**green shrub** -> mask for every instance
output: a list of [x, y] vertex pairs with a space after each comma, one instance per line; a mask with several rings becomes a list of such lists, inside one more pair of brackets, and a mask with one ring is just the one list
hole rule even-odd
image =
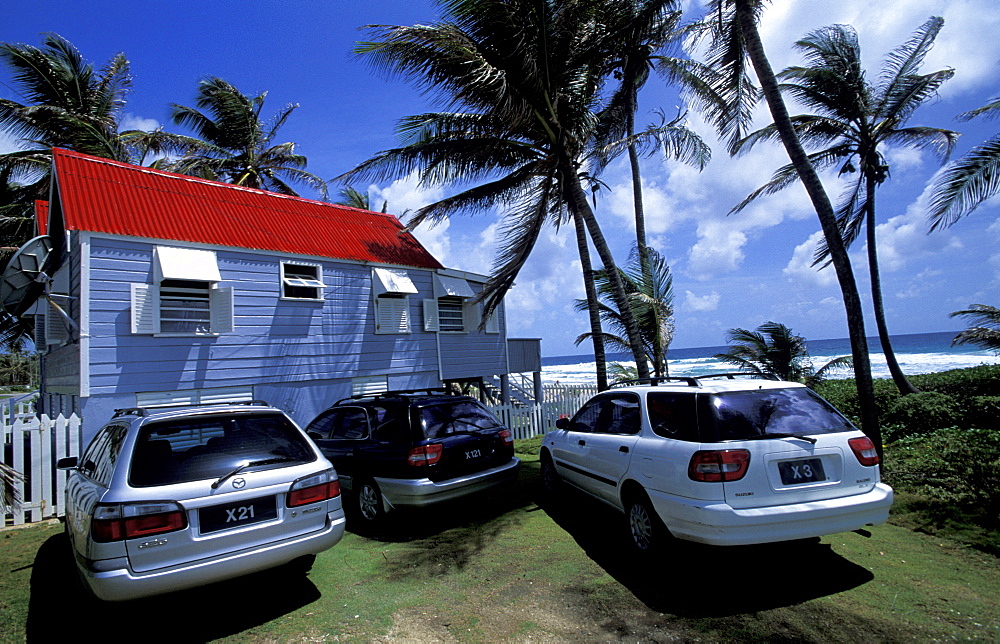
[[1000, 396], [975, 396], [969, 399], [967, 407], [966, 420], [969, 426], [978, 428], [1000, 430]]
[[893, 440], [914, 434], [924, 434], [939, 429], [956, 425], [960, 420], [955, 401], [947, 394], [929, 391], [900, 397], [892, 404], [884, 418], [884, 430], [886, 440]]
[[985, 429], [965, 429], [952, 427], [933, 431], [926, 434], [910, 436], [887, 445], [885, 456], [884, 475], [887, 482], [897, 488], [943, 502], [963, 511], [973, 514], [984, 527], [1000, 528], [1000, 431]]

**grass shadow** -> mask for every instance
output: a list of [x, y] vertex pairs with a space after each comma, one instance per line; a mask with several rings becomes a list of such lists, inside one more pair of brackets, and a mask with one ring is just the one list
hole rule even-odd
[[566, 490], [556, 495], [540, 495], [537, 500], [549, 516], [575, 539], [587, 555], [652, 610], [682, 617], [724, 617], [790, 606], [849, 590], [872, 580], [874, 576], [870, 571], [842, 557], [818, 539], [751, 546], [723, 547], [675, 541], [654, 557], [639, 555], [632, 549], [624, 515], [574, 490]]
[[[48, 538], [40, 547], [33, 563], [26, 633], [28, 641], [47, 642], [78, 637], [82, 627], [102, 641], [109, 642], [141, 640], [147, 642], [207, 641], [232, 636], [280, 617], [320, 599], [321, 593], [305, 576], [280, 570], [262, 572], [189, 590], [125, 602], [103, 602], [90, 595], [77, 575], [66, 535], [61, 534]], [[53, 610], [54, 601], [58, 601], [58, 611]]]

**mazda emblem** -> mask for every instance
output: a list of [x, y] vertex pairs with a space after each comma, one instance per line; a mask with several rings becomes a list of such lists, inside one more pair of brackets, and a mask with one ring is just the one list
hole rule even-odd
[[241, 489], [245, 487], [246, 483], [245, 479], [241, 478], [236, 478], [232, 480], [232, 486], [236, 489]]

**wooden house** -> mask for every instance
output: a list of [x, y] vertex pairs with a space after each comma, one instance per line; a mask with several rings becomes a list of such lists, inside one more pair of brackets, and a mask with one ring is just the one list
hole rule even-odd
[[482, 306], [473, 300], [483, 287], [485, 277], [443, 267], [394, 216], [189, 177], [54, 149], [51, 200], [40, 208], [39, 231], [52, 241], [46, 292], [33, 307], [43, 380], [39, 406], [48, 416], [76, 413], [83, 419], [85, 440], [118, 408], [221, 400], [262, 399], [286, 411], [303, 424], [336, 400], [361, 392], [441, 386], [445, 382], [474, 382], [507, 375], [509, 366], [503, 309], [482, 324]]

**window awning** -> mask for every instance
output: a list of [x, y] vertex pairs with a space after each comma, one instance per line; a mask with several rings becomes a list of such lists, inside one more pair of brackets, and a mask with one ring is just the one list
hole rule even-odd
[[464, 298], [474, 298], [475, 294], [472, 289], [467, 280], [460, 278], [446, 276], [435, 274], [435, 297], [441, 297], [448, 296]]
[[193, 280], [206, 282], [220, 282], [221, 278], [215, 251], [165, 246], [156, 246], [154, 254], [159, 279]]
[[387, 293], [404, 294], [415, 294], [419, 292], [405, 271], [382, 268], [373, 268], [373, 286], [376, 296]]

